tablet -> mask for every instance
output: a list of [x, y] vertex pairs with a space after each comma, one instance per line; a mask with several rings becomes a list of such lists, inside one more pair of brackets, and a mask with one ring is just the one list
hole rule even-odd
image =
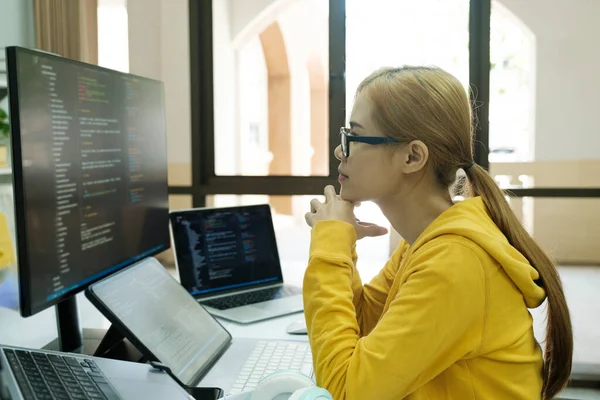
[[147, 258], [88, 287], [85, 294], [89, 299], [116, 327], [127, 339], [149, 358], [157, 360], [169, 367], [176, 378], [186, 386], [194, 386], [231, 343], [231, 336], [170, 274], [155, 258]]

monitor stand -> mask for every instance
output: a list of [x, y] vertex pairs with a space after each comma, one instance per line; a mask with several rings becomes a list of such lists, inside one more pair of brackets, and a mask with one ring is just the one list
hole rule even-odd
[[58, 338], [47, 344], [43, 349], [81, 354], [127, 361], [142, 362], [146, 361], [141, 352], [134, 346], [112, 325], [108, 330], [100, 329], [82, 329], [80, 325], [78, 308], [76, 296], [71, 296], [56, 305], [56, 314]]

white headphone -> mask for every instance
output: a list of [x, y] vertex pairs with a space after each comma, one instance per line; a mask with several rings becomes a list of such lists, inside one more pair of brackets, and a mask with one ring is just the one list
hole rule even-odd
[[313, 381], [305, 375], [297, 371], [278, 371], [263, 378], [259, 383], [255, 390], [249, 393], [245, 393], [238, 395], [227, 396], [222, 400], [235, 400], [239, 399], [260, 400], [333, 400], [331, 394], [326, 390], [322, 388], [316, 387]]

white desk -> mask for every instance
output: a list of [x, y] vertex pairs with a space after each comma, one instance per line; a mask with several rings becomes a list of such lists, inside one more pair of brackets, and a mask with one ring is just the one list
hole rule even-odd
[[307, 335], [291, 335], [286, 332], [286, 329], [288, 325], [304, 318], [303, 313], [296, 313], [285, 316], [268, 320], [246, 325], [239, 324], [223, 320], [219, 318], [219, 322], [230, 332], [233, 337], [265, 338], [279, 340], [298, 340], [307, 341]]
[[[600, 285], [600, 269], [588, 268], [564, 267], [561, 272], [571, 309], [575, 330], [575, 342], [576, 348], [574, 362], [600, 363], [598, 339], [600, 332], [591, 315], [599, 315], [600, 299], [597, 290]], [[57, 335], [54, 309], [49, 309], [29, 318], [21, 318], [18, 312], [0, 307], [0, 343], [10, 345], [39, 348], [55, 339]], [[249, 325], [243, 325], [219, 319], [225, 328], [235, 337], [248, 337], [280, 340], [282, 339], [307, 340], [306, 335], [288, 335], [285, 330], [289, 324], [303, 318], [302, 312]], [[110, 324], [83, 295], [79, 293], [78, 298], [82, 327], [87, 328], [107, 329]], [[301, 284], [305, 266], [304, 262], [286, 262], [284, 272], [284, 281], [294, 284]], [[600, 398], [600, 391], [587, 389], [568, 389], [564, 394], [570, 396], [560, 398], [588, 400]], [[543, 318], [542, 312], [534, 312], [538, 325], [536, 331], [543, 332], [543, 326], [540, 322]], [[372, 275], [374, 271], [369, 271], [366, 275]]]

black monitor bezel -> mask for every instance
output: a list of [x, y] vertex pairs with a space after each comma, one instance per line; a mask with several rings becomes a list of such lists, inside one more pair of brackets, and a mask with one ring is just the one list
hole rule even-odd
[[[83, 291], [92, 284], [139, 261], [138, 258], [125, 263], [118, 269], [99, 275], [97, 278], [77, 287], [58, 297], [37, 306], [33, 304], [30, 284], [32, 275], [28, 257], [27, 226], [24, 186], [24, 176], [22, 168], [22, 147], [20, 134], [21, 128], [20, 124], [21, 118], [19, 107], [19, 91], [17, 73], [17, 55], [22, 52], [56, 59], [88, 68], [92, 68], [112, 73], [116, 73], [160, 84], [163, 111], [165, 107], [164, 86], [163, 82], [149, 78], [113, 70], [96, 65], [70, 59], [48, 52], [16, 46], [7, 46], [6, 51], [6, 59], [7, 81], [10, 116], [12, 157], [12, 176], [14, 192], [14, 204], [16, 243], [18, 267], [19, 295], [20, 313], [22, 317], [29, 317], [55, 305]], [[144, 255], [148, 257], [153, 256], [170, 248], [170, 236], [166, 225], [164, 239], [159, 248]], [[165, 182], [167, 182], [167, 170], [165, 170]], [[166, 131], [166, 117], [165, 119], [165, 133]], [[107, 266], [107, 270], [114, 266]], [[168, 213], [168, 204], [166, 209]]]

